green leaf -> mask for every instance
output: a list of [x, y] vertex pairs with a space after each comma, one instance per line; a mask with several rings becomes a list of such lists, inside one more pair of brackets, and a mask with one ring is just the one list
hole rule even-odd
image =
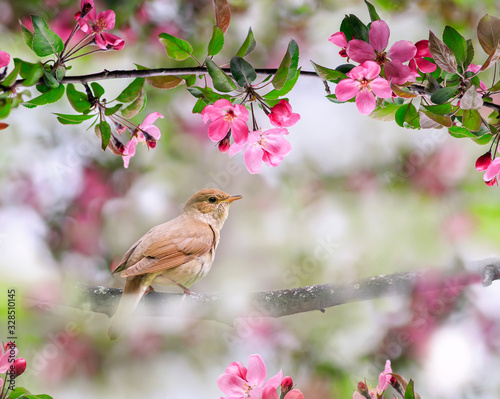
[[452, 73], [457, 73], [457, 61], [452, 51], [446, 44], [436, 37], [432, 31], [429, 31], [429, 50], [432, 55], [434, 62], [443, 70]]
[[222, 92], [229, 92], [237, 89], [237, 87], [233, 80], [218, 66], [209, 58], [205, 60], [208, 72], [213, 82], [214, 88]]
[[466, 41], [467, 49], [467, 53], [465, 61], [463, 66], [464, 70], [468, 70], [467, 69], [471, 63], [474, 57], [474, 49], [473, 44], [471, 39], [469, 39]]
[[11, 98], [3, 98], [5, 99], [0, 99], [0, 119], [4, 119], [9, 116], [13, 103], [13, 99]]
[[460, 108], [465, 110], [468, 109], [479, 109], [481, 108], [483, 104], [483, 100], [479, 94], [478, 95], [477, 89], [476, 87], [472, 85], [464, 94], [460, 100]]
[[449, 87], [445, 87], [438, 90], [434, 92], [431, 96], [431, 101], [435, 104], [442, 104], [446, 103], [449, 99], [453, 98], [457, 93], [458, 86], [451, 86]]
[[456, 60], [459, 64], [464, 64], [467, 57], [467, 43], [464, 37], [458, 32], [450, 26], [446, 26], [443, 33], [443, 41], [450, 49], [454, 53]]
[[58, 121], [62, 124], [79, 124], [91, 118], [97, 116], [95, 115], [79, 115], [81, 114], [76, 115], [68, 114], [54, 113], [57, 117]]
[[93, 95], [98, 99], [100, 98], [104, 95], [105, 91], [104, 89], [100, 84], [96, 82], [92, 82], [90, 85], [92, 89]]
[[226, 95], [222, 95], [213, 91], [212, 89], [208, 87], [206, 88], [194, 86], [192, 87], [188, 87], [187, 90], [195, 97], [199, 99], [205, 100], [205, 104], [212, 103], [222, 98], [226, 98], [226, 99], [230, 100], [230, 97]]
[[33, 49], [33, 38], [34, 34], [23, 24], [21, 20], [19, 20], [19, 22], [21, 29], [21, 33], [24, 40], [27, 45], [30, 49]]
[[23, 395], [30, 394], [30, 393], [26, 388], [22, 387], [17, 387], [9, 394], [9, 398], [14, 399], [16, 399]]
[[300, 67], [298, 71], [297, 70], [296, 76], [292, 79], [287, 81], [283, 87], [281, 89], [277, 90], [276, 89], [271, 91], [265, 95], [264, 96], [267, 100], [276, 99], [285, 95], [291, 91], [295, 85], [300, 75]]
[[335, 68], [335, 70], [343, 73], [346, 74], [352, 70], [355, 66], [356, 65], [350, 64], [342, 64]]
[[500, 18], [495, 17], [487, 14], [479, 21], [477, 28], [477, 34], [479, 42], [486, 54], [490, 55], [494, 53], [500, 41]]
[[416, 128], [416, 129], [420, 128], [419, 120], [419, 116], [418, 112], [415, 107], [412, 103], [408, 103], [401, 106], [399, 108], [396, 112], [395, 116], [395, 120], [398, 125], [402, 127]]
[[74, 110], [79, 113], [86, 114], [90, 111], [91, 105], [89, 101], [86, 93], [81, 92], [76, 89], [74, 84], [71, 83], [67, 85], [66, 95], [69, 101]]
[[59, 65], [56, 69], [55, 73], [55, 77], [59, 82], [65, 77], [67, 69], [64, 65]]
[[196, 82], [197, 80], [197, 76], [195, 75], [180, 75], [179, 77], [183, 79], [184, 79], [185, 82], [187, 87], [193, 86]]
[[214, 26], [212, 36], [209, 42], [208, 47], [208, 54], [209, 56], [213, 56], [217, 54], [222, 50], [224, 43], [224, 34], [221, 28]]
[[60, 100], [64, 94], [65, 90], [65, 85], [60, 85], [56, 88], [51, 89], [37, 97], [32, 99], [27, 102], [23, 103], [24, 106], [28, 108], [33, 108], [37, 106], [47, 104], [54, 103]]
[[37, 83], [43, 75], [43, 66], [39, 63], [30, 63], [17, 58], [14, 58], [15, 65], [20, 64], [20, 69], [19, 74], [24, 80], [23, 85], [27, 87], [31, 86]]
[[297, 69], [298, 64], [299, 52], [297, 43], [292, 39], [289, 43], [287, 50], [280, 64], [272, 81], [274, 88], [278, 90], [284, 86], [287, 81], [295, 77]]
[[352, 38], [361, 40], [369, 42], [369, 29], [355, 14], [351, 14], [345, 16], [340, 26], [340, 31], [344, 33], [348, 41], [352, 39]]
[[45, 84], [50, 88], [55, 88], [59, 86], [60, 84], [58, 80], [48, 71], [44, 68], [43, 67], [44, 80]]
[[103, 120], [96, 126], [99, 126], [99, 129], [101, 137], [101, 145], [102, 151], [106, 149], [109, 143], [111, 136], [111, 128], [108, 122], [104, 120]]
[[105, 114], [106, 116], [110, 116], [114, 114], [120, 110], [123, 106], [123, 104], [119, 103], [112, 107], [108, 108], [105, 109]]
[[383, 106], [379, 107], [376, 108], [373, 112], [369, 114], [369, 117], [377, 120], [388, 121], [392, 121], [396, 118], [394, 116], [396, 111], [399, 109], [399, 106], [395, 104], [386, 102], [382, 102]]
[[404, 395], [404, 399], [415, 399], [414, 386], [414, 381], [411, 379], [410, 379], [406, 388]]
[[251, 84], [257, 77], [256, 73], [252, 65], [240, 57], [233, 57], [230, 61], [230, 67], [231, 73], [233, 77], [241, 88], [243, 88], [251, 85]]
[[180, 61], [184, 60], [189, 57], [193, 53], [193, 49], [189, 42], [182, 39], [176, 37], [164, 32], [159, 35], [159, 39], [161, 43], [165, 46], [167, 54], [169, 57], [175, 60]]
[[494, 136], [490, 134], [485, 134], [473, 140], [480, 145], [485, 145], [489, 143]]
[[146, 78], [147, 82], [153, 86], [154, 87], [160, 89], [171, 89], [176, 87], [182, 84], [185, 81], [181, 78], [176, 76], [170, 75], [166, 76], [158, 76], [150, 77]]
[[371, 3], [366, 0], [365, 1], [365, 3], [368, 8], [369, 14], [372, 22], [380, 19], [379, 15], [377, 13], [375, 8]]
[[229, 26], [231, 17], [230, 8], [227, 0], [213, 0], [213, 3], [215, 12], [215, 16], [216, 26], [220, 28], [225, 34]]
[[202, 98], [199, 98], [196, 102], [193, 108], [192, 113], [196, 114], [197, 113], [201, 113], [202, 111], [208, 103]]
[[147, 101], [146, 93], [142, 90], [134, 101], [129, 105], [121, 110], [121, 114], [127, 119], [129, 119], [133, 117], [139, 113], [145, 106]]
[[426, 110], [422, 108], [420, 111], [433, 121], [437, 123], [442, 126], [448, 127], [452, 126], [452, 121], [450, 116], [447, 116], [439, 114], [434, 113]]
[[62, 40], [55, 32], [51, 31], [46, 22], [40, 17], [33, 15], [32, 14], [31, 19], [33, 24], [34, 32], [32, 47], [34, 52], [40, 57], [48, 56], [52, 54], [57, 54], [62, 51], [64, 45]]
[[128, 103], [134, 101], [140, 94], [142, 92], [145, 80], [144, 78], [137, 78], [129, 84], [120, 94], [115, 100], [124, 103]]
[[252, 31], [250, 27], [247, 35], [243, 43], [237, 52], [235, 56], [242, 57], [248, 54], [252, 51], [253, 51], [256, 46], [256, 42]]
[[440, 115], [448, 115], [452, 113], [452, 107], [451, 103], [448, 102], [443, 104], [437, 105], [429, 105], [423, 106], [423, 110], [424, 109], [432, 113]]
[[14, 68], [4, 80], [3, 79], [2, 85], [6, 87], [9, 87], [14, 84], [21, 69], [21, 63], [19, 62], [15, 62], [15, 64]]
[[343, 73], [339, 71], [324, 67], [317, 64], [311, 61], [316, 72], [323, 80], [329, 81], [334, 83], [338, 83], [341, 80], [346, 78], [347, 76]]
[[458, 138], [466, 138], [466, 137], [470, 138], [474, 138], [477, 136], [476, 135], [469, 131], [467, 128], [458, 126], [450, 126], [448, 130], [449, 134], [453, 137]]
[[478, 110], [476, 109], [467, 109], [463, 111], [462, 121], [462, 125], [468, 129], [472, 131], [477, 131], [481, 128], [482, 120]]

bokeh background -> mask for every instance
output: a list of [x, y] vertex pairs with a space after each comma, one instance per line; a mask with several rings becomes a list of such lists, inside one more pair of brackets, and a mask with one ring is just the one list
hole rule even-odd
[[[117, 261], [135, 240], [153, 226], [176, 216], [187, 198], [202, 187], [215, 187], [246, 197], [233, 205], [211, 273], [191, 289], [204, 293], [227, 293], [237, 305], [242, 293], [287, 288], [327, 282], [341, 282], [374, 275], [421, 269], [459, 272], [479, 259], [498, 255], [500, 210], [498, 187], [487, 187], [474, 167], [475, 159], [488, 150], [471, 141], [451, 139], [445, 130], [412, 131], [358, 114], [353, 103], [340, 105], [327, 101], [321, 80], [302, 76], [288, 99], [303, 119], [289, 130], [293, 151], [276, 170], [265, 167], [259, 176], [247, 173], [241, 154], [230, 159], [209, 140], [200, 116], [190, 113], [196, 100], [182, 87], [169, 91], [148, 90], [148, 106], [135, 120], [139, 123], [148, 112], [159, 111], [166, 117], [157, 122], [163, 135], [154, 151], [141, 146], [127, 170], [118, 156], [100, 150], [99, 140], [88, 126], [60, 126], [52, 112], [73, 113], [66, 100], [31, 110], [19, 107], [5, 120], [11, 127], [0, 132], [0, 300], [2, 339], [6, 339], [7, 288], [17, 289], [18, 353], [28, 361], [28, 369], [16, 382], [34, 393], [47, 393], [56, 398], [216, 398], [223, 395], [215, 381], [231, 361], [247, 362], [248, 354], [261, 353], [272, 376], [280, 369], [292, 378], [308, 399], [350, 398], [360, 379], [375, 387], [386, 359], [392, 359], [393, 370], [413, 380], [422, 398], [497, 398], [500, 394], [500, 291], [497, 282], [487, 289], [472, 286], [453, 299], [439, 295], [394, 297], [344, 305], [317, 312], [272, 319], [235, 320], [235, 326], [195, 319], [137, 317], [130, 332], [114, 343], [106, 337], [108, 317], [78, 309], [76, 282], [94, 285], [121, 286], [109, 276], [109, 264]], [[344, 15], [353, 13], [368, 23], [368, 13], [363, 1], [230, 0], [232, 19], [223, 52], [215, 58], [220, 63], [230, 60], [252, 26], [258, 46], [247, 58], [255, 67], [277, 67], [291, 37], [298, 41], [302, 69], [313, 70], [309, 60], [333, 68], [344, 62], [327, 38], [337, 30]], [[127, 40], [123, 51], [102, 53], [73, 62], [72, 75], [118, 69], [134, 69], [134, 62], [150, 67], [195, 66], [188, 62], [177, 64], [168, 58], [156, 35], [164, 31], [189, 40], [201, 60], [214, 23], [211, 1], [96, 1], [97, 10], [113, 9], [117, 14], [116, 34]], [[478, 44], [474, 28], [484, 13], [500, 14], [496, 1], [383, 1], [373, 2], [392, 30], [390, 43], [403, 39], [415, 42], [428, 37], [429, 28], [439, 36], [447, 23]], [[78, 1], [0, 1], [0, 49], [27, 60], [36, 60], [21, 39], [18, 22], [31, 14], [41, 15], [64, 37], [80, 6]], [[102, 81], [108, 99], [114, 98], [130, 81]], [[485, 59], [478, 45], [474, 62], [480, 65]]]

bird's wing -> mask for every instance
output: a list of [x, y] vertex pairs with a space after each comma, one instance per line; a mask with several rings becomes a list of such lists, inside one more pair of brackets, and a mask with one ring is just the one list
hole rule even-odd
[[121, 274], [122, 277], [128, 277], [148, 273], [153, 273], [169, 269], [176, 267], [207, 253], [213, 248], [215, 240], [215, 235], [211, 227], [206, 223], [191, 218], [188, 223], [168, 223], [156, 227], [151, 230], [147, 234], [132, 251]]

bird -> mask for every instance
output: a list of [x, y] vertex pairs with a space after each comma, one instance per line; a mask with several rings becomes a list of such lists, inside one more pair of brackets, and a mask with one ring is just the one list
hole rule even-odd
[[209, 188], [196, 192], [186, 203], [180, 215], [170, 221], [153, 227], [128, 250], [114, 270], [112, 274], [119, 273], [121, 277], [126, 278], [124, 290], [115, 314], [112, 318], [108, 333], [109, 338], [113, 340], [118, 338], [127, 321], [144, 295], [152, 289], [151, 284], [170, 285], [175, 285], [181, 288], [185, 294], [190, 294], [189, 287], [207, 274], [213, 264], [215, 252], [220, 240], [220, 232], [227, 218], [231, 203], [242, 198], [242, 195], [230, 195], [220, 190]]

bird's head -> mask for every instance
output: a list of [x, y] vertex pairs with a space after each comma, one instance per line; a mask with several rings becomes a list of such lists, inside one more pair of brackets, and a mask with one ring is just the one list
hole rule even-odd
[[182, 213], [185, 213], [197, 216], [211, 224], [222, 225], [227, 218], [230, 205], [234, 201], [242, 198], [242, 195], [230, 195], [218, 189], [202, 189], [194, 194], [187, 202]]

